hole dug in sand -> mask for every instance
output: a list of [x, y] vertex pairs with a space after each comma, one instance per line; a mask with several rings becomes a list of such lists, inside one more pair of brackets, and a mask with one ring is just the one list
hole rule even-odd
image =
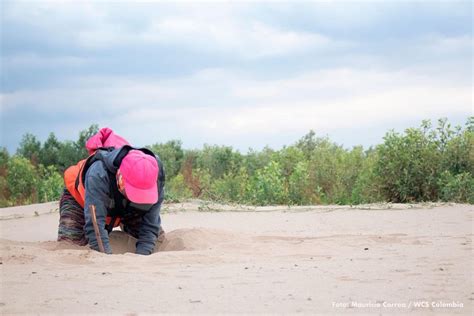
[[[165, 251], [183, 251], [204, 250], [218, 246], [220, 244], [234, 240], [237, 237], [228, 232], [209, 229], [195, 228], [190, 229], [180, 229], [167, 232], [164, 236], [163, 240], [157, 242], [154, 253]], [[114, 254], [122, 254], [127, 252], [134, 253], [137, 239], [121, 231], [112, 231], [109, 236], [110, 245]]]

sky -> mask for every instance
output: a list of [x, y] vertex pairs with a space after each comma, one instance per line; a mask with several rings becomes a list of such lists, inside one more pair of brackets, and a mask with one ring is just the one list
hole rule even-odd
[[260, 149], [267, 145], [276, 149], [293, 143], [312, 130], [348, 148], [357, 145], [368, 147], [382, 142], [384, 134], [391, 128], [401, 132], [406, 128], [419, 126], [423, 119], [447, 118], [454, 125], [463, 125], [473, 113], [473, 50], [472, 25], [473, 5], [471, 1], [287, 1], [187, 2], [123, 1], [17, 1], [2, 0], [0, 5], [1, 29], [0, 145], [14, 153], [23, 135], [29, 131], [43, 141], [51, 131], [61, 140], [76, 140], [80, 131], [95, 123], [112, 129], [138, 147], [180, 138], [185, 148], [199, 148], [206, 144], [229, 145], [245, 153], [249, 148]]

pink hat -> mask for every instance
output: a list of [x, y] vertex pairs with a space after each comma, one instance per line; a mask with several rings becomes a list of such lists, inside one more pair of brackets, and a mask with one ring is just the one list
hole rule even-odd
[[123, 159], [119, 168], [125, 184], [125, 192], [128, 199], [134, 203], [143, 204], [155, 204], [158, 200], [158, 194], [157, 181], [159, 170], [157, 159], [138, 150], [131, 150]]

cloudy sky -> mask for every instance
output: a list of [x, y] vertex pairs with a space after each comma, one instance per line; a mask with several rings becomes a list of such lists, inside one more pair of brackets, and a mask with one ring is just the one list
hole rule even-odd
[[312, 129], [347, 147], [359, 144], [366, 146], [380, 143], [385, 132], [391, 128], [398, 130], [419, 125], [421, 120], [446, 117], [454, 124], [463, 124], [473, 113], [472, 74], [473, 70], [472, 1], [445, 1], [281, 2], [182, 2], [174, 3], [107, 1], [1, 1], [1, 39], [0, 144], [13, 153], [23, 134], [30, 131], [44, 141], [51, 131], [61, 139], [77, 140], [78, 132], [93, 123], [112, 128], [136, 145], [145, 145], [180, 138], [186, 148], [200, 148], [204, 143], [230, 145], [244, 152], [250, 147], [259, 149], [266, 145], [276, 148], [292, 143]]

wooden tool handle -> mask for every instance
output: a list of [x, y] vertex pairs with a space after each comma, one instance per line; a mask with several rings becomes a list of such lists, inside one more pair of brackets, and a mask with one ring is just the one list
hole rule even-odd
[[90, 210], [92, 218], [94, 231], [95, 231], [95, 235], [98, 243], [99, 249], [100, 252], [105, 253], [105, 250], [102, 241], [99, 228], [97, 223], [95, 206], [94, 205], [90, 205]]

